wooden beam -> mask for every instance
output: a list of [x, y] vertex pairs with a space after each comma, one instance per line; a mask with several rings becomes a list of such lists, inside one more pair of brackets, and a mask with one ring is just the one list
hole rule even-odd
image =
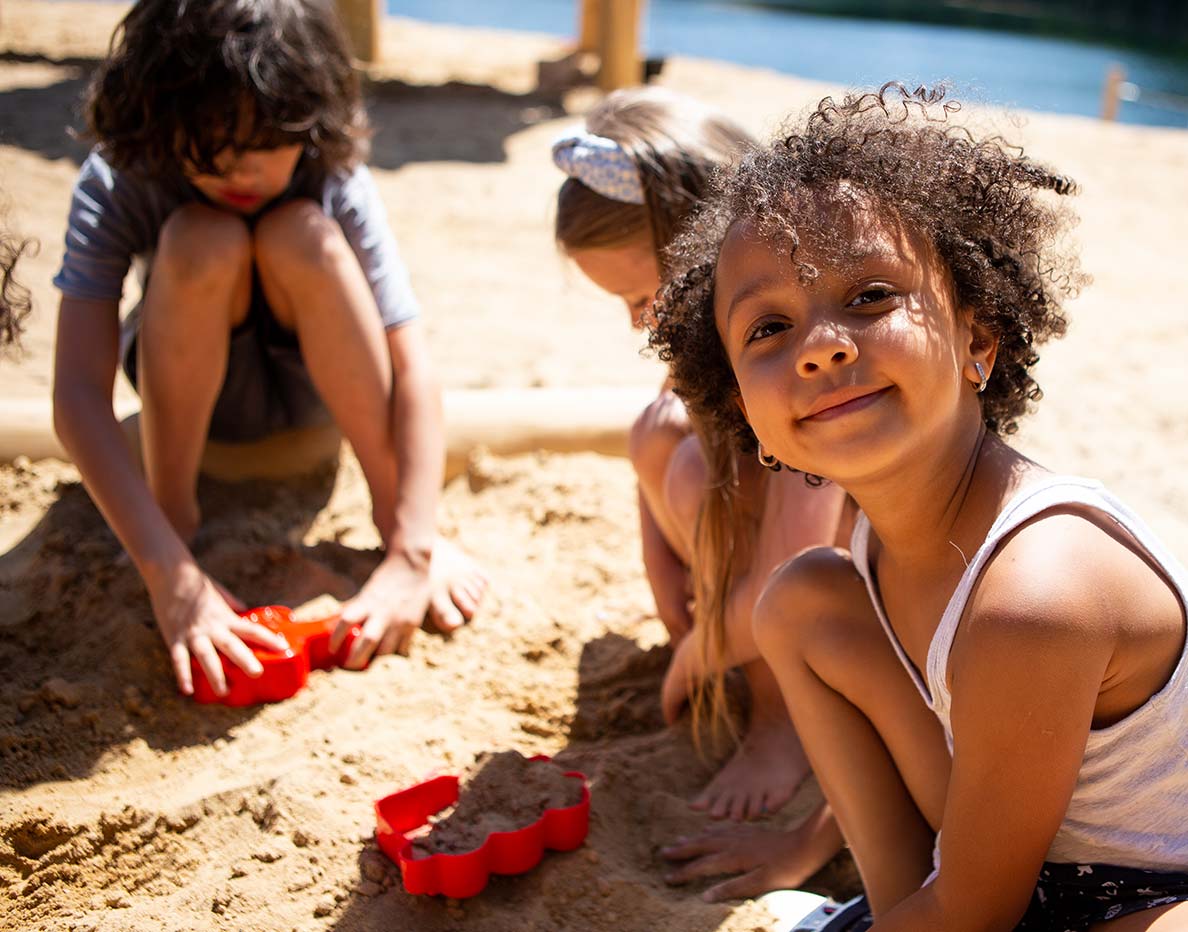
[[338, 11], [349, 37], [353, 53], [356, 59], [366, 62], [378, 61], [380, 54], [380, 37], [383, 12], [380, 0], [337, 0]]
[[577, 51], [587, 53], [596, 53], [600, 51], [599, 41], [602, 12], [602, 0], [579, 0], [579, 21]]
[[642, 84], [643, 79], [643, 69], [639, 51], [640, 16], [642, 0], [601, 0], [601, 11], [599, 37], [600, 55], [599, 87], [606, 91]]

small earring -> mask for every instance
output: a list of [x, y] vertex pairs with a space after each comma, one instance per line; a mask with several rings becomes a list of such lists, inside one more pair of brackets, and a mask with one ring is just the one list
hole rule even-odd
[[987, 386], [988, 382], [988, 376], [983, 366], [980, 362], [975, 362], [975, 369], [980, 381], [976, 387], [976, 392], [979, 394], [983, 393]]
[[762, 466], [773, 471], [780, 471], [782, 465], [775, 456], [766, 452], [760, 443], [757, 450], [757, 457]]

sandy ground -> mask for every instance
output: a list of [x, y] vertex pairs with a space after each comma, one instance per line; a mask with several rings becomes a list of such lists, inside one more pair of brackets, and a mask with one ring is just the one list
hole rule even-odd
[[[771, 924], [759, 903], [711, 906], [662, 883], [657, 846], [701, 824], [684, 803], [715, 770], [694, 753], [687, 730], [662, 727], [656, 693], [667, 655], [639, 564], [632, 477], [626, 462], [587, 454], [496, 458], [479, 453], [445, 492], [443, 530], [483, 556], [495, 582], [483, 616], [451, 641], [424, 633], [410, 658], [381, 658], [367, 673], [315, 673], [306, 691], [279, 705], [237, 710], [198, 706], [176, 695], [144, 591], [68, 465], [47, 461], [0, 467], [0, 927], [57, 930], [591, 930], [757, 931]], [[559, 179], [547, 161], [548, 142], [592, 97], [536, 92], [534, 63], [563, 53], [556, 39], [439, 27], [391, 19], [368, 95], [377, 132], [373, 166], [423, 302], [436, 361], [448, 388], [630, 386], [659, 382], [658, 364], [642, 358], [621, 308], [598, 294], [558, 258], [550, 242], [551, 198]], [[984, 114], [1084, 185], [1078, 238], [1096, 283], [1072, 306], [1070, 335], [1046, 352], [1039, 376], [1047, 396], [1019, 442], [1053, 468], [1099, 476], [1138, 508], [1181, 557], [1188, 555], [1188, 495], [1178, 477], [1187, 453], [1188, 339], [1184, 334], [1182, 268], [1188, 237], [1188, 134], [1052, 116]], [[551, 755], [591, 776], [593, 825], [584, 850], [553, 856], [526, 878], [496, 879], [482, 897], [459, 904], [407, 895], [373, 841], [372, 800], [435, 771], [466, 768], [480, 752], [510, 748]], [[24, 359], [3, 361], [3, 400], [45, 398], [49, 383], [56, 297], [49, 282], [59, 260], [69, 187], [86, 147], [65, 135], [79, 93], [121, 10], [119, 6], [7, 1], [0, 16], [0, 179], [10, 226], [42, 243], [21, 269], [38, 302]], [[349, 596], [377, 559], [363, 480], [349, 455], [340, 466], [285, 485], [206, 483], [199, 558], [247, 602], [299, 604]], [[762, 134], [833, 88], [713, 62], [673, 59], [662, 82], [717, 103]]]

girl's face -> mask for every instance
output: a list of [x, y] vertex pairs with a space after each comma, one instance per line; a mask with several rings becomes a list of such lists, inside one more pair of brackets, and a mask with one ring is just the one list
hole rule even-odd
[[[855, 209], [829, 211], [819, 226], [836, 234], [827, 249], [807, 236], [790, 258], [790, 247], [760, 238], [747, 222], [736, 223], [727, 236], [717, 264], [715, 298], [716, 325], [740, 388], [740, 406], [765, 449], [789, 466], [841, 482], [884, 475], [918, 454], [929, 438], [942, 442], [968, 418], [980, 423], [981, 411], [971, 380], [975, 360], [990, 370], [994, 341], [975, 339], [970, 316], [955, 308], [950, 277], [929, 244], [869, 210]], [[815, 268], [816, 277], [800, 273], [805, 263]]]
[[244, 215], [251, 215], [283, 193], [288, 187], [303, 149], [302, 144], [291, 144], [275, 148], [238, 151], [228, 148], [221, 150], [215, 158], [216, 174], [203, 174], [187, 168], [185, 172], [187, 179], [212, 202], [219, 206]]
[[573, 250], [569, 254], [575, 263], [588, 278], [601, 289], [622, 299], [628, 307], [633, 328], [642, 329], [660, 283], [660, 272], [651, 241], [641, 241], [618, 247]]

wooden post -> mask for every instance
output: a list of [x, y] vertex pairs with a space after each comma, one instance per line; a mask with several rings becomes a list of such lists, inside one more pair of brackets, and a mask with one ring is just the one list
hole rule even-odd
[[641, 0], [601, 0], [601, 11], [599, 37], [600, 55], [599, 86], [604, 92], [640, 84], [643, 78], [642, 63], [639, 54], [639, 25]]
[[348, 34], [355, 58], [365, 62], [376, 62], [380, 56], [380, 38], [382, 15], [381, 0], [337, 0], [339, 14]]
[[1124, 69], [1119, 64], [1112, 64], [1107, 71], [1103, 91], [1101, 113], [1101, 119], [1108, 121], [1113, 121], [1117, 119], [1120, 97], [1121, 87], [1125, 80], [1126, 74]]
[[579, 25], [577, 51], [585, 53], [597, 53], [599, 49], [599, 39], [601, 23], [603, 0], [579, 0]]

